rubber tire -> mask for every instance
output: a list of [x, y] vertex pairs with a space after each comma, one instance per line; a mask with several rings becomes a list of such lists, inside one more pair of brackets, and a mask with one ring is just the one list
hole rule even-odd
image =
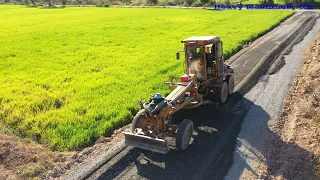
[[222, 87], [221, 85], [221, 89], [220, 87], [218, 93], [219, 98], [219, 102], [221, 103], [225, 103], [227, 99], [228, 95], [228, 86], [226, 82], [223, 82]]
[[234, 78], [233, 74], [232, 76], [231, 74], [228, 79], [228, 94], [231, 95], [233, 94], [235, 85]]
[[133, 119], [132, 124], [132, 134], [136, 128], [140, 127], [140, 123], [143, 119], [143, 115], [144, 117], [146, 113], [145, 110], [146, 109], [141, 109], [135, 116]]
[[[176, 144], [176, 148], [181, 151], [185, 150], [188, 146], [190, 142], [191, 137], [193, 132], [193, 123], [192, 121], [188, 119], [184, 119], [179, 126], [178, 131], [177, 129]], [[186, 132], [189, 131], [189, 133]]]

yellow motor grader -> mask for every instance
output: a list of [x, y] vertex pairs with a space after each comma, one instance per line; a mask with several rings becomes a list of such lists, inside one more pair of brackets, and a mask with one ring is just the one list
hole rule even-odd
[[152, 96], [148, 102], [139, 101], [141, 109], [133, 119], [131, 132], [124, 132], [126, 145], [140, 148], [164, 154], [168, 153], [169, 149], [166, 137], [176, 137], [176, 148], [179, 150], [184, 150], [188, 147], [193, 131], [193, 123], [190, 119], [185, 119], [179, 124], [174, 124], [172, 118], [173, 114], [182, 109], [191, 109], [200, 106], [204, 101], [204, 97], [216, 102], [223, 103], [227, 100], [228, 95], [232, 95], [234, 88], [233, 68], [224, 64], [222, 42], [218, 36], [198, 36], [188, 38], [182, 41], [185, 47], [177, 52], [176, 57], [178, 60], [180, 57], [180, 52], [184, 52], [185, 56], [185, 74], [180, 77], [180, 82], [174, 82], [170, 76], [169, 86], [172, 91], [167, 97], [163, 97], [158, 93]]

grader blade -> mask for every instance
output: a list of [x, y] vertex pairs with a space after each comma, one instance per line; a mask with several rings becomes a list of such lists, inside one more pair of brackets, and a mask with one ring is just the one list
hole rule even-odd
[[166, 141], [162, 139], [152, 138], [152, 137], [136, 134], [130, 133], [132, 132], [123, 132], [123, 133], [125, 136], [125, 145], [130, 146], [131, 146], [147, 150], [160, 153], [165, 154], [169, 152], [169, 149]]

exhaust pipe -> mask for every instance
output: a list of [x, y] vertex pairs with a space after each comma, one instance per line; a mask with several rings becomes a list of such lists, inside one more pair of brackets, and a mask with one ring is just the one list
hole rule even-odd
[[160, 153], [163, 154], [167, 154], [169, 151], [168, 145], [166, 140], [155, 138], [154, 138], [147, 136], [136, 134], [134, 134], [130, 132], [123, 132], [123, 133], [125, 136], [125, 145], [130, 146], [131, 146], [147, 150]]

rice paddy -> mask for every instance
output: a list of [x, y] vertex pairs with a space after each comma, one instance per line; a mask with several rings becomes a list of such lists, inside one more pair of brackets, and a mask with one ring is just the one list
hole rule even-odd
[[175, 52], [183, 47], [180, 41], [190, 36], [211, 35], [219, 35], [224, 42], [224, 53], [226, 58], [233, 54], [241, 48], [244, 42], [251, 41], [266, 32], [288, 16], [292, 14], [292, 11], [252, 11], [238, 10], [216, 11], [197, 9], [136, 8], [107, 8], [85, 7], [46, 9], [1, 5], [0, 10], [0, 118], [1, 127], [9, 133], [13, 133], [22, 137], [31, 138], [35, 141], [49, 146], [55, 150], [75, 150], [89, 145], [102, 135], [111, 135], [113, 130], [131, 122], [133, 116], [139, 109], [137, 101], [142, 99], [147, 100], [150, 94], [158, 92], [165, 94], [169, 92], [165, 83], [171, 74], [177, 79], [183, 72], [183, 60], [175, 61]]

